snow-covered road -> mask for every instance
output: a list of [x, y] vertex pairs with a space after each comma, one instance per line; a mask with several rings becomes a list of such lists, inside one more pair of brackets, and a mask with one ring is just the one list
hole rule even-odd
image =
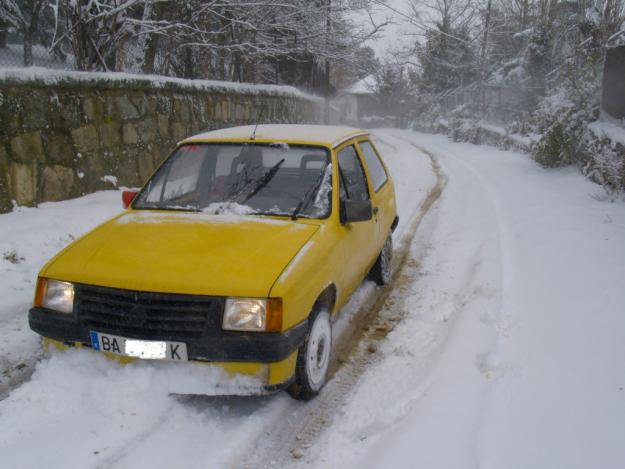
[[342, 412], [307, 455], [306, 461], [317, 467], [470, 468], [623, 468], [625, 459], [625, 204], [602, 201], [602, 189], [583, 179], [574, 169], [545, 171], [526, 156], [467, 144], [455, 144], [440, 136], [402, 134], [398, 137], [415, 143], [435, 154], [448, 178], [430, 234], [420, 233], [412, 249], [428, 248], [413, 285], [402, 299], [401, 308], [410, 311], [402, 325], [388, 336], [382, 351], [386, 358], [368, 370]]
[[[389, 130], [375, 132], [396, 183], [401, 221], [396, 241], [411, 240], [408, 256], [392, 290], [385, 292], [377, 323], [386, 332], [376, 339], [374, 325], [336, 373], [318, 400], [303, 405], [282, 394], [263, 398], [171, 397], [171, 392], [214, 392], [218, 378], [193, 365], [142, 363], [121, 367], [87, 351], [71, 351], [40, 361], [30, 381], [12, 389], [0, 405], [0, 453], [3, 467], [87, 468], [92, 467], [282, 467], [285, 463], [311, 467], [536, 468], [625, 468], [625, 203], [601, 201], [601, 188], [584, 180], [574, 169], [544, 171], [526, 156], [485, 147], [451, 143], [444, 137]], [[28, 329], [25, 317], [38, 267], [60, 246], [119, 210], [119, 193], [111, 192], [0, 216], [0, 242], [3, 304], [0, 308], [0, 362], [5, 386], [13, 385], [9, 379], [39, 356], [37, 339]], [[366, 282], [343, 311], [338, 329], [351, 329], [358, 312], [381, 293]], [[410, 228], [423, 202], [437, 182], [430, 159], [437, 161], [447, 182], [440, 198], [423, 217], [413, 240]], [[368, 342], [374, 341], [378, 351], [368, 354]]]

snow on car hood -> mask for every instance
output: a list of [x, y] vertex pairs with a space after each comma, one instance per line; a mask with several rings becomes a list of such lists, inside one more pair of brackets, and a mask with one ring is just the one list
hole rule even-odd
[[263, 217], [227, 215], [209, 215], [200, 213], [139, 211], [126, 213], [102, 225], [68, 247], [48, 264], [42, 271], [43, 276], [74, 282], [134, 290], [227, 296], [267, 296], [273, 283], [290, 261], [318, 228], [314, 225], [288, 220], [280, 220]]

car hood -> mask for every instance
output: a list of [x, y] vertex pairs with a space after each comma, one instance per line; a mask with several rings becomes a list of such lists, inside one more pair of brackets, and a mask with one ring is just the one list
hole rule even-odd
[[74, 282], [134, 290], [206, 295], [267, 297], [273, 283], [290, 261], [319, 227], [305, 222], [249, 216], [221, 215], [181, 212], [132, 211], [121, 215], [100, 226], [69, 246], [47, 264], [41, 272], [41, 276]]

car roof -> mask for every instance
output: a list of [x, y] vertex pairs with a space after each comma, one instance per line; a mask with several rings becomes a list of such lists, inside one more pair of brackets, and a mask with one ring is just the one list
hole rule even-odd
[[334, 147], [351, 138], [362, 135], [367, 135], [368, 131], [345, 126], [319, 125], [285, 124], [261, 124], [256, 130], [255, 139], [251, 139], [255, 126], [251, 125], [234, 127], [206, 132], [185, 139], [182, 143], [192, 143], [223, 141], [237, 141], [250, 142], [255, 141], [260, 143], [275, 142], [315, 144]]

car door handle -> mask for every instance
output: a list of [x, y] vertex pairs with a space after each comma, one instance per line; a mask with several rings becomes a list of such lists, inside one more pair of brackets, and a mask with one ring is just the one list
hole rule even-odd
[[372, 210], [374, 215], [377, 215], [379, 210], [379, 208], [377, 207], [373, 207], [373, 209]]

